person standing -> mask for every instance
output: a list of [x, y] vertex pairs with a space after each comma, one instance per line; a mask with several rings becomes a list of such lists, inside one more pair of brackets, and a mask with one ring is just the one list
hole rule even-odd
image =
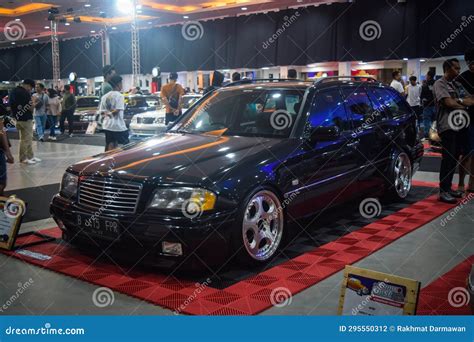
[[113, 90], [113, 88], [110, 82], [111, 78], [116, 75], [116, 71], [115, 68], [111, 65], [105, 65], [103, 68], [103, 73], [104, 81], [101, 86], [101, 90], [100, 95], [101, 97], [105, 95], [109, 92]]
[[[468, 111], [470, 124], [465, 133], [465, 140], [464, 144], [468, 147], [465, 150], [465, 159], [462, 164], [462, 168], [469, 172], [469, 182], [467, 192], [474, 193], [474, 106], [470, 106]], [[473, 96], [474, 94], [474, 49], [469, 49], [465, 54], [465, 59], [468, 69], [457, 77], [457, 81], [462, 84], [467, 93]], [[464, 179], [460, 180], [461, 185], [464, 185]]]
[[75, 96], [71, 92], [70, 85], [64, 85], [64, 91], [63, 98], [61, 103], [62, 109], [60, 120], [60, 128], [61, 134], [65, 134], [65, 129], [64, 125], [66, 118], [68, 122], [69, 137], [73, 137], [74, 127], [74, 114], [76, 107], [76, 100]]
[[218, 71], [217, 70], [213, 72], [213, 73], [211, 86], [207, 87], [204, 92], [204, 95], [213, 91], [221, 87], [223, 87], [222, 86], [224, 79], [224, 75]]
[[466, 107], [474, 105], [474, 97], [465, 97], [465, 91], [462, 85], [456, 81], [460, 71], [459, 61], [454, 58], [446, 60], [443, 64], [443, 77], [435, 82], [434, 87], [434, 95], [436, 100], [437, 110], [437, 122], [438, 132], [441, 138], [442, 152], [442, 158], [440, 172], [440, 190], [439, 201], [453, 204], [457, 203], [456, 198], [462, 198], [464, 191], [452, 190], [452, 182], [459, 158], [462, 153], [462, 147], [461, 135], [454, 125], [456, 121], [452, 115], [459, 113], [455, 110], [465, 110]]
[[34, 164], [37, 162], [42, 161], [34, 156], [33, 147], [33, 106], [31, 94], [32, 91], [35, 86], [35, 82], [31, 79], [25, 79], [20, 86], [18, 86], [13, 90], [9, 99], [10, 103], [9, 103], [12, 113], [17, 120], [16, 127], [19, 133], [20, 140], [19, 153], [19, 159], [21, 163], [28, 164]]
[[435, 115], [436, 111], [435, 108], [435, 104], [433, 92], [434, 83], [436, 82], [434, 80], [435, 72], [430, 70], [426, 76], [426, 80], [423, 85], [421, 91], [421, 103], [423, 107], [422, 117], [423, 119], [423, 129], [424, 137], [427, 138], [429, 137], [429, 133], [432, 123], [435, 119]]
[[56, 134], [55, 129], [57, 122], [57, 118], [61, 113], [61, 101], [56, 91], [52, 88], [48, 90], [48, 94], [49, 98], [48, 100], [47, 117], [50, 128], [50, 133], [48, 139], [51, 140], [56, 140]]
[[102, 127], [105, 133], [106, 141], [105, 151], [113, 150], [120, 144], [128, 144], [129, 141], [128, 136], [128, 130], [124, 120], [124, 116], [125, 102], [123, 94], [121, 94], [122, 86], [122, 77], [115, 75], [109, 80], [112, 87], [112, 90], [102, 97], [99, 107], [99, 114], [104, 117]]
[[393, 88], [398, 91], [401, 95], [405, 96], [405, 93], [403, 85], [401, 82], [401, 75], [400, 71], [397, 70], [392, 73], [392, 81], [390, 85]]
[[232, 75], [232, 82], [236, 82], [241, 80], [241, 74], [238, 72], [234, 72]]
[[14, 164], [14, 158], [10, 150], [10, 146], [7, 137], [3, 118], [0, 118], [0, 136], [1, 134], [0, 141], [0, 196], [4, 196], [4, 190], [7, 184], [7, 163]]
[[407, 101], [410, 106], [412, 109], [416, 114], [418, 119], [421, 120], [421, 111], [422, 113], [421, 104], [421, 87], [418, 83], [417, 85], [417, 80], [416, 76], [411, 76], [409, 79], [409, 83], [407, 87]]
[[33, 100], [34, 110], [33, 114], [35, 122], [37, 136], [39, 141], [44, 142], [44, 130], [45, 128], [47, 115], [48, 97], [45, 93], [44, 85], [40, 83], [37, 83], [35, 88], [36, 92], [33, 96]]
[[287, 78], [290, 79], [297, 79], [297, 73], [296, 69], [289, 69], [288, 71]]
[[182, 103], [182, 98], [185, 93], [183, 87], [177, 82], [178, 74], [173, 71], [170, 75], [170, 82], [162, 87], [160, 95], [163, 103], [165, 104], [166, 113], [165, 124], [167, 125], [171, 122], [175, 121], [181, 113]]

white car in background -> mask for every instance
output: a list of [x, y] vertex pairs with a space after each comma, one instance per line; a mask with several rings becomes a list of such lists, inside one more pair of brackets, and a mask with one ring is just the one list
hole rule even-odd
[[[164, 107], [162, 107], [156, 111], [152, 111], [140, 113], [133, 116], [130, 125], [130, 135], [133, 137], [137, 137], [150, 136], [158, 134], [166, 130], [166, 111]], [[196, 102], [203, 96], [199, 94], [189, 94], [183, 96], [183, 105], [182, 110], [183, 114]]]

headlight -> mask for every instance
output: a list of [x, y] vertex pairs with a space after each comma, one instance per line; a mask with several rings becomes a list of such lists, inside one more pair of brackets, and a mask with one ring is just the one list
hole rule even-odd
[[60, 190], [62, 194], [68, 197], [75, 197], [77, 193], [78, 183], [78, 176], [74, 175], [70, 173], [65, 173], [63, 176], [61, 186], [61, 190]]
[[200, 188], [163, 188], [155, 191], [153, 198], [149, 205], [150, 208], [180, 210], [187, 210], [188, 204], [193, 204], [199, 212], [211, 210], [214, 208], [216, 200], [216, 196], [213, 192]]

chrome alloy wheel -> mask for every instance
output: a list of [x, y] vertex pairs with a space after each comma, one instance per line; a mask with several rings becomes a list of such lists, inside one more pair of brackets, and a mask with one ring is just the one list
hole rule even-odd
[[242, 228], [242, 232], [244, 245], [249, 256], [254, 259], [259, 261], [263, 261], [267, 260], [273, 256], [279, 247], [283, 234], [284, 216], [282, 207], [280, 201], [276, 195], [270, 191], [266, 190], [262, 190], [253, 195], [246, 207], [243, 219]]
[[411, 189], [412, 183], [412, 172], [411, 161], [406, 153], [400, 153], [397, 158], [395, 162], [394, 171], [394, 184], [395, 190], [398, 196], [403, 199], [406, 197]]

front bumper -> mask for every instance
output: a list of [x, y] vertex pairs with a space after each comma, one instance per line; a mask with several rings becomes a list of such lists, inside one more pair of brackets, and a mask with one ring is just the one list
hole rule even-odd
[[[64, 239], [79, 246], [99, 247], [99, 249], [105, 249], [126, 258], [128, 254], [145, 253], [147, 257], [144, 263], [162, 267], [172, 267], [186, 263], [195, 265], [196, 261], [206, 266], [219, 265], [227, 258], [230, 252], [230, 244], [234, 222], [235, 212], [221, 213], [215, 213], [206, 217], [202, 216], [193, 220], [182, 217], [173, 217], [155, 214], [149, 211], [132, 215], [98, 215], [98, 210], [86, 209], [78, 204], [63, 197], [58, 194], [53, 199], [50, 206], [50, 211], [53, 217], [63, 232]], [[85, 230], [78, 226], [77, 221], [78, 214], [95, 216], [99, 219], [117, 220], [121, 227], [121, 235], [115, 239], [97, 235]], [[182, 256], [171, 256], [163, 253], [162, 246], [163, 241], [181, 243], [183, 252]]]

